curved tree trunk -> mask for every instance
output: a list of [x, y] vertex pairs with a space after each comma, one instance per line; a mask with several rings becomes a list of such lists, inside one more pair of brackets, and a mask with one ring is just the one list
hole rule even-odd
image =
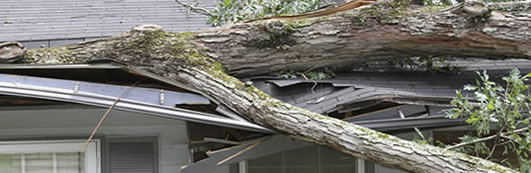
[[[496, 11], [474, 17], [468, 15], [459, 7], [443, 12], [439, 9], [427, 8], [412, 9], [398, 0], [391, 2], [382, 3], [356, 11], [323, 18], [294, 21], [268, 21], [245, 24], [237, 24], [211, 30], [191, 33], [169, 33], [154, 25], [146, 25], [134, 28], [130, 31], [119, 36], [63, 47], [29, 50], [23, 59], [24, 63], [81, 63], [104, 57], [130, 65], [140, 67], [167, 78], [185, 83], [201, 91], [254, 122], [290, 136], [330, 147], [357, 157], [373, 161], [386, 166], [417, 172], [512, 172], [512, 170], [488, 161], [433, 146], [417, 144], [339, 120], [307, 111], [276, 100], [250, 85], [241, 82], [228, 74], [239, 76], [263, 74], [282, 69], [304, 70], [311, 68], [330, 66], [344, 67], [352, 64], [374, 60], [427, 55], [440, 55], [467, 56], [489, 58], [531, 58], [531, 14]], [[493, 6], [497, 9], [509, 9], [504, 6]]]

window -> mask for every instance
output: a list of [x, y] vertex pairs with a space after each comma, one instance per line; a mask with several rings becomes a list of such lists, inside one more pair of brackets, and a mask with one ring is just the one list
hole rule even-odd
[[104, 154], [106, 154], [107, 166], [106, 165], [107, 172], [118, 173], [128, 173], [132, 172], [137, 173], [158, 173], [159, 164], [158, 163], [158, 137], [119, 137], [117, 138], [106, 138], [106, 147], [109, 151]]
[[94, 140], [90, 142], [85, 152], [80, 152], [85, 142], [84, 140], [65, 140], [61, 141], [22, 141], [0, 142], [0, 172], [5, 173], [100, 173], [100, 145], [98, 140]]
[[280, 173], [326, 173], [330, 172], [339, 173], [356, 173], [356, 158], [325, 147], [317, 146], [306, 147], [297, 149], [290, 151], [283, 152], [247, 161], [247, 173], [273, 173], [271, 172]]

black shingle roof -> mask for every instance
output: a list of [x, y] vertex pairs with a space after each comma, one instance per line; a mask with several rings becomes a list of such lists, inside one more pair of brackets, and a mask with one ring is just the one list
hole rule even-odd
[[531, 72], [531, 61], [527, 60], [505, 60], [501, 61], [468, 59], [470, 60], [462, 60], [448, 61], [461, 69], [453, 73], [441, 73], [421, 71], [409, 71], [395, 67], [380, 64], [373, 66], [368, 69], [338, 73], [333, 79], [314, 81], [303, 79], [284, 79], [273, 77], [268, 78], [264, 77], [252, 79], [253, 81], [269, 83], [274, 85], [259, 85], [258, 87], [264, 90], [273, 96], [294, 105], [319, 113], [328, 113], [336, 111], [349, 111], [356, 110], [358, 105], [361, 108], [377, 104], [381, 101], [393, 102], [403, 104], [434, 105], [448, 105], [448, 101], [454, 97], [456, 90], [462, 89], [465, 84], [474, 84], [478, 76], [474, 71], [481, 70], [487, 70], [490, 76], [498, 80], [503, 76], [506, 76], [512, 68], [519, 67], [523, 73]]

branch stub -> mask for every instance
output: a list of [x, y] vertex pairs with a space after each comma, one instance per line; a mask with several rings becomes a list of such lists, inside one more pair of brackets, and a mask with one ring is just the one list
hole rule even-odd
[[466, 0], [464, 3], [463, 9], [469, 16], [474, 17], [483, 15], [489, 12], [488, 5], [488, 4], [482, 1], [478, 0]]
[[23, 59], [24, 55], [25, 55], [26, 49], [23, 45], [17, 42], [6, 42], [4, 43], [0, 43], [0, 63], [14, 63], [18, 61]]

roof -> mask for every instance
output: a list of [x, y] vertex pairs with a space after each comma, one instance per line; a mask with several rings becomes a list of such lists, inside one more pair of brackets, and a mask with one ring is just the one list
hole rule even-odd
[[[12, 64], [0, 65], [0, 94], [16, 96], [20, 96], [78, 103], [108, 107], [118, 96], [118, 91], [133, 85], [135, 94], [123, 96], [123, 99], [148, 105], [140, 110], [126, 105], [117, 108], [135, 111], [143, 111], [149, 109], [149, 113], [172, 117], [188, 121], [226, 126], [263, 132], [268, 132], [271, 130], [251, 124], [234, 112], [222, 105], [217, 105], [212, 111], [217, 112], [218, 115], [199, 113], [192, 113], [198, 116], [214, 116], [217, 120], [189, 117], [167, 112], [176, 105], [183, 104], [194, 105], [198, 103], [211, 104], [217, 104], [216, 100], [202, 101], [209, 97], [185, 85], [173, 82], [145, 71], [109, 62], [99, 62], [92, 64], [62, 64], [46, 65]], [[348, 104], [361, 103], [357, 101], [373, 97], [392, 95], [397, 96], [399, 92], [405, 97], [415, 96], [420, 98], [423, 96], [447, 94], [448, 100], [453, 92], [452, 86], [456, 88], [462, 86], [463, 81], [455, 80], [451, 83], [437, 80], [451, 78], [453, 75], [443, 74], [429, 74], [414, 72], [389, 73], [385, 72], [341, 72], [335, 79], [317, 81], [318, 85], [311, 92], [313, 81], [298, 79], [282, 79], [271, 77], [254, 79], [260, 88], [274, 96], [295, 105], [320, 113], [329, 113], [336, 111], [345, 110], [341, 106]], [[396, 130], [410, 128], [420, 121], [425, 122], [426, 127], [443, 126], [454, 124], [459, 120], [449, 120], [440, 116], [427, 119], [399, 119], [395, 116], [389, 116], [390, 112], [402, 111], [408, 117], [419, 113], [439, 109], [436, 104], [429, 110], [422, 106], [411, 105], [406, 107], [397, 105], [393, 107], [379, 108], [370, 112], [371, 116], [359, 116], [360, 118], [346, 120], [364, 126], [379, 130]], [[98, 101], [87, 101], [87, 93], [92, 98], [101, 96]], [[167, 99], [174, 98], [173, 100], [160, 102], [161, 94]], [[473, 79], [470, 74], [459, 77], [465, 79]], [[190, 95], [190, 98], [178, 98], [184, 95]], [[152, 109], [160, 106], [166, 106], [158, 110]], [[48, 93], [64, 94], [60, 96], [52, 95]], [[176, 107], [176, 111], [187, 112]], [[105, 91], [97, 88], [106, 88]], [[363, 102], [361, 105], [370, 105]], [[38, 90], [39, 94], [33, 94]], [[199, 94], [199, 97], [192, 94]]]
[[[20, 65], [11, 64], [7, 65], [0, 65], [0, 102], [2, 107], [18, 106], [51, 105], [58, 105], [75, 103], [80, 104], [108, 108], [112, 106], [115, 109], [144, 113], [149, 115], [173, 119], [245, 130], [263, 133], [271, 133], [272, 130], [256, 125], [240, 118], [233, 118], [233, 112], [216, 103], [216, 101], [198, 91], [190, 88], [183, 84], [173, 81], [169, 81], [143, 70], [114, 64], [29, 65]], [[42, 100], [49, 100], [54, 102], [46, 102]], [[221, 108], [225, 111], [215, 111]]]
[[[445, 119], [442, 110], [450, 106], [449, 102], [455, 97], [456, 90], [462, 89], [464, 85], [474, 83], [478, 79], [477, 70], [487, 70], [489, 75], [496, 81], [500, 81], [502, 76], [506, 76], [512, 68], [517, 67], [524, 73], [531, 73], [531, 60], [483, 60], [473, 59], [463, 60], [450, 60], [449, 64], [454, 64], [459, 70], [452, 73], [430, 72], [414, 70], [408, 70], [386, 63], [378, 63], [371, 66], [338, 73], [332, 79], [312, 81], [301, 78], [293, 79], [287, 79], [271, 76], [265, 76], [250, 78], [256, 86], [272, 96], [291, 104], [316, 112], [338, 117], [357, 124], [382, 130], [388, 130], [412, 127], [422, 121], [431, 127], [447, 125], [463, 125], [455, 121], [450, 122]], [[427, 119], [419, 119], [419, 117], [431, 116]], [[464, 93], [467, 95], [472, 93]]]
[[[376, 63], [369, 67], [337, 73], [335, 77], [331, 79], [314, 81], [305, 79], [286, 79], [273, 76], [257, 76], [242, 80], [251, 80], [255, 86], [276, 98], [297, 106], [316, 112], [341, 118], [345, 120], [362, 126], [381, 131], [410, 130], [414, 128], [434, 128], [466, 125], [462, 119], [447, 119], [442, 111], [449, 106], [449, 102], [455, 95], [455, 91], [462, 88], [465, 84], [474, 83], [478, 76], [475, 71], [480, 70], [487, 70], [490, 77], [497, 81], [503, 76], [507, 75], [512, 68], [517, 67], [524, 73], [531, 73], [531, 60], [505, 60], [499, 61], [470, 59], [448, 61], [460, 69], [452, 73], [429, 72], [414, 70], [407, 70], [388, 63]], [[209, 152], [209, 157], [190, 164], [182, 168], [182, 172], [194, 172], [218, 166], [263, 156], [306, 146], [311, 144], [284, 136], [277, 135], [243, 142], [239, 145]], [[337, 114], [353, 114], [342, 117]]]
[[[179, 5], [173, 0], [68, 0], [64, 1], [54, 0], [3, 0], [0, 4], [0, 42], [7, 41], [20, 41], [60, 39], [68, 43], [68, 39], [81, 38], [96, 38], [116, 35], [127, 31], [134, 26], [142, 24], [156, 24], [162, 26], [169, 31], [193, 31], [211, 26], [206, 24], [207, 17], [191, 12]], [[180, 0], [184, 3], [189, 3], [206, 8], [212, 8], [214, 4], [212, 0]]]
[[[531, 61], [527, 59], [511, 59], [501, 60], [489, 59], [467, 58], [448, 58], [448, 59], [441, 61], [434, 60], [436, 61], [432, 63], [440, 67], [451, 67], [456, 68], [460, 71], [480, 71], [485, 70], [489, 71], [496, 70], [509, 70], [515, 67], [519, 68], [524, 69], [531, 67]], [[357, 67], [353, 67], [351, 71], [362, 71], [367, 72], [371, 71], [376, 72], [392, 72], [401, 71], [399, 72], [408, 71], [419, 71], [419, 68], [405, 68], [395, 63], [387, 61], [377, 61], [375, 62], [369, 62], [363, 65]], [[417, 59], [412, 59], [415, 63], [419, 64], [420, 69], [425, 68], [426, 66], [425, 62], [418, 62]]]

